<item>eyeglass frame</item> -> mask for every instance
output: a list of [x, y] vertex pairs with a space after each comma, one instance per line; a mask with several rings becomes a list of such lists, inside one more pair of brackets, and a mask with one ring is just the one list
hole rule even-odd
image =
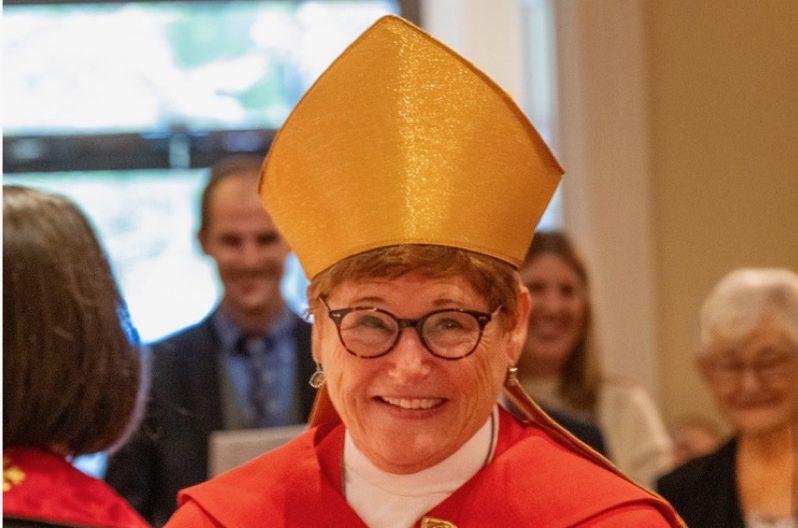
[[[437, 358], [449, 361], [455, 361], [470, 356], [476, 350], [480, 343], [486, 327], [503, 306], [500, 305], [490, 313], [481, 311], [462, 308], [443, 308], [429, 312], [417, 319], [401, 318], [384, 309], [371, 306], [357, 306], [331, 310], [325, 298], [320, 296], [320, 300], [327, 311], [328, 317], [332, 320], [336, 327], [340, 343], [349, 354], [362, 359], [375, 359], [386, 356], [398, 345], [404, 329], [411, 327], [415, 329], [420, 342], [428, 352]], [[442, 356], [433, 351], [422, 335], [421, 329], [428, 318], [443, 312], [452, 312], [463, 313], [474, 317], [479, 328], [479, 333], [471, 350], [466, 354], [455, 357]], [[341, 331], [341, 322], [346, 315], [356, 311], [378, 312], [386, 315], [395, 321], [398, 326], [393, 343], [382, 353], [371, 356], [363, 356], [352, 351], [346, 344]]]
[[[790, 369], [798, 368], [798, 352], [790, 352], [774, 358], [769, 361], [763, 361], [757, 358], [752, 361], [744, 361], [736, 359], [727, 360], [733, 364], [733, 368], [723, 368], [719, 366], [722, 358], [703, 358], [702, 362], [709, 378], [716, 382], [725, 383], [739, 383], [749, 370], [755, 377], [767, 383], [772, 383], [789, 374]], [[768, 373], [768, 368], [784, 369]]]

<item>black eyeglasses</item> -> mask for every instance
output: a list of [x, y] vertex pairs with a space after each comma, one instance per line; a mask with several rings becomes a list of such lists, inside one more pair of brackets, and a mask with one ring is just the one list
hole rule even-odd
[[499, 306], [492, 314], [473, 310], [448, 308], [432, 311], [417, 319], [401, 319], [386, 310], [374, 307], [356, 307], [332, 310], [324, 299], [321, 300], [336, 326], [341, 343], [349, 353], [362, 358], [376, 358], [387, 354], [398, 344], [403, 328], [412, 327], [417, 331], [420, 341], [431, 354], [442, 359], [453, 360], [464, 358], [474, 352], [480, 341], [485, 327], [502, 306]]
[[721, 356], [716, 358], [704, 360], [709, 369], [709, 375], [715, 381], [721, 383], [735, 383], [740, 381], [749, 369], [762, 381], [770, 384], [783, 381], [793, 374], [798, 366], [798, 352], [769, 355], [764, 354], [748, 362], [733, 356]]

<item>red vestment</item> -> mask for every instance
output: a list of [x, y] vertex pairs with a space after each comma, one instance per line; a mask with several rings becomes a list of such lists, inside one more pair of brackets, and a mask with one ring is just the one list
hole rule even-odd
[[[559, 443], [541, 427], [531, 424], [522, 424], [502, 409], [496, 450], [492, 461], [450, 496], [429, 512], [426, 517], [447, 521], [456, 527], [524, 526], [558, 527], [575, 526], [671, 527], [682, 526], [678, 517], [665, 501]], [[180, 508], [167, 524], [167, 528], [235, 527], [262, 526], [291, 528], [304, 526], [339, 527], [366, 527], [342, 495], [342, 464], [344, 426], [332, 423], [314, 428], [292, 442], [208, 482], [184, 490], [179, 496]], [[420, 519], [416, 526], [425, 526]]]
[[118, 494], [102, 481], [87, 475], [75, 468], [62, 457], [42, 450], [23, 447], [12, 447], [3, 450], [3, 517], [46, 522], [58, 525], [116, 528], [146, 528], [150, 526]]

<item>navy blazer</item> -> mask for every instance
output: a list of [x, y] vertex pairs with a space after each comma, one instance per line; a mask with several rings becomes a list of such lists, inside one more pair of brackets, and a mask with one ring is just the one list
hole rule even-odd
[[[147, 414], [137, 433], [122, 449], [110, 457], [105, 480], [125, 497], [142, 516], [155, 526], [163, 525], [176, 508], [176, 495], [179, 490], [207, 480], [209, 434], [213, 431], [224, 429], [220, 382], [218, 341], [209, 317], [200, 323], [152, 345], [153, 358], [151, 394]], [[294, 331], [299, 359], [297, 371], [297, 381], [301, 394], [301, 405], [304, 416], [308, 417], [316, 391], [309, 386], [308, 380], [315, 369], [311, 354], [310, 325], [297, 317]]]
[[732, 439], [713, 453], [690, 460], [659, 479], [657, 483], [657, 492], [670, 502], [689, 527], [694, 528], [745, 528], [739, 501], [736, 482], [736, 440]]

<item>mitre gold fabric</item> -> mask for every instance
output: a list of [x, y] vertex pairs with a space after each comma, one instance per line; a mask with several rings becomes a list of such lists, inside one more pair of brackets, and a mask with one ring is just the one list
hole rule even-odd
[[433, 244], [461, 248], [495, 257], [518, 267], [524, 258], [536, 226], [564, 171], [514, 101], [491, 79], [453, 51], [404, 19], [387, 15], [370, 27], [334, 61], [302, 98], [274, 140], [262, 170], [260, 192], [265, 206], [311, 278], [336, 262], [360, 252], [396, 244]]

